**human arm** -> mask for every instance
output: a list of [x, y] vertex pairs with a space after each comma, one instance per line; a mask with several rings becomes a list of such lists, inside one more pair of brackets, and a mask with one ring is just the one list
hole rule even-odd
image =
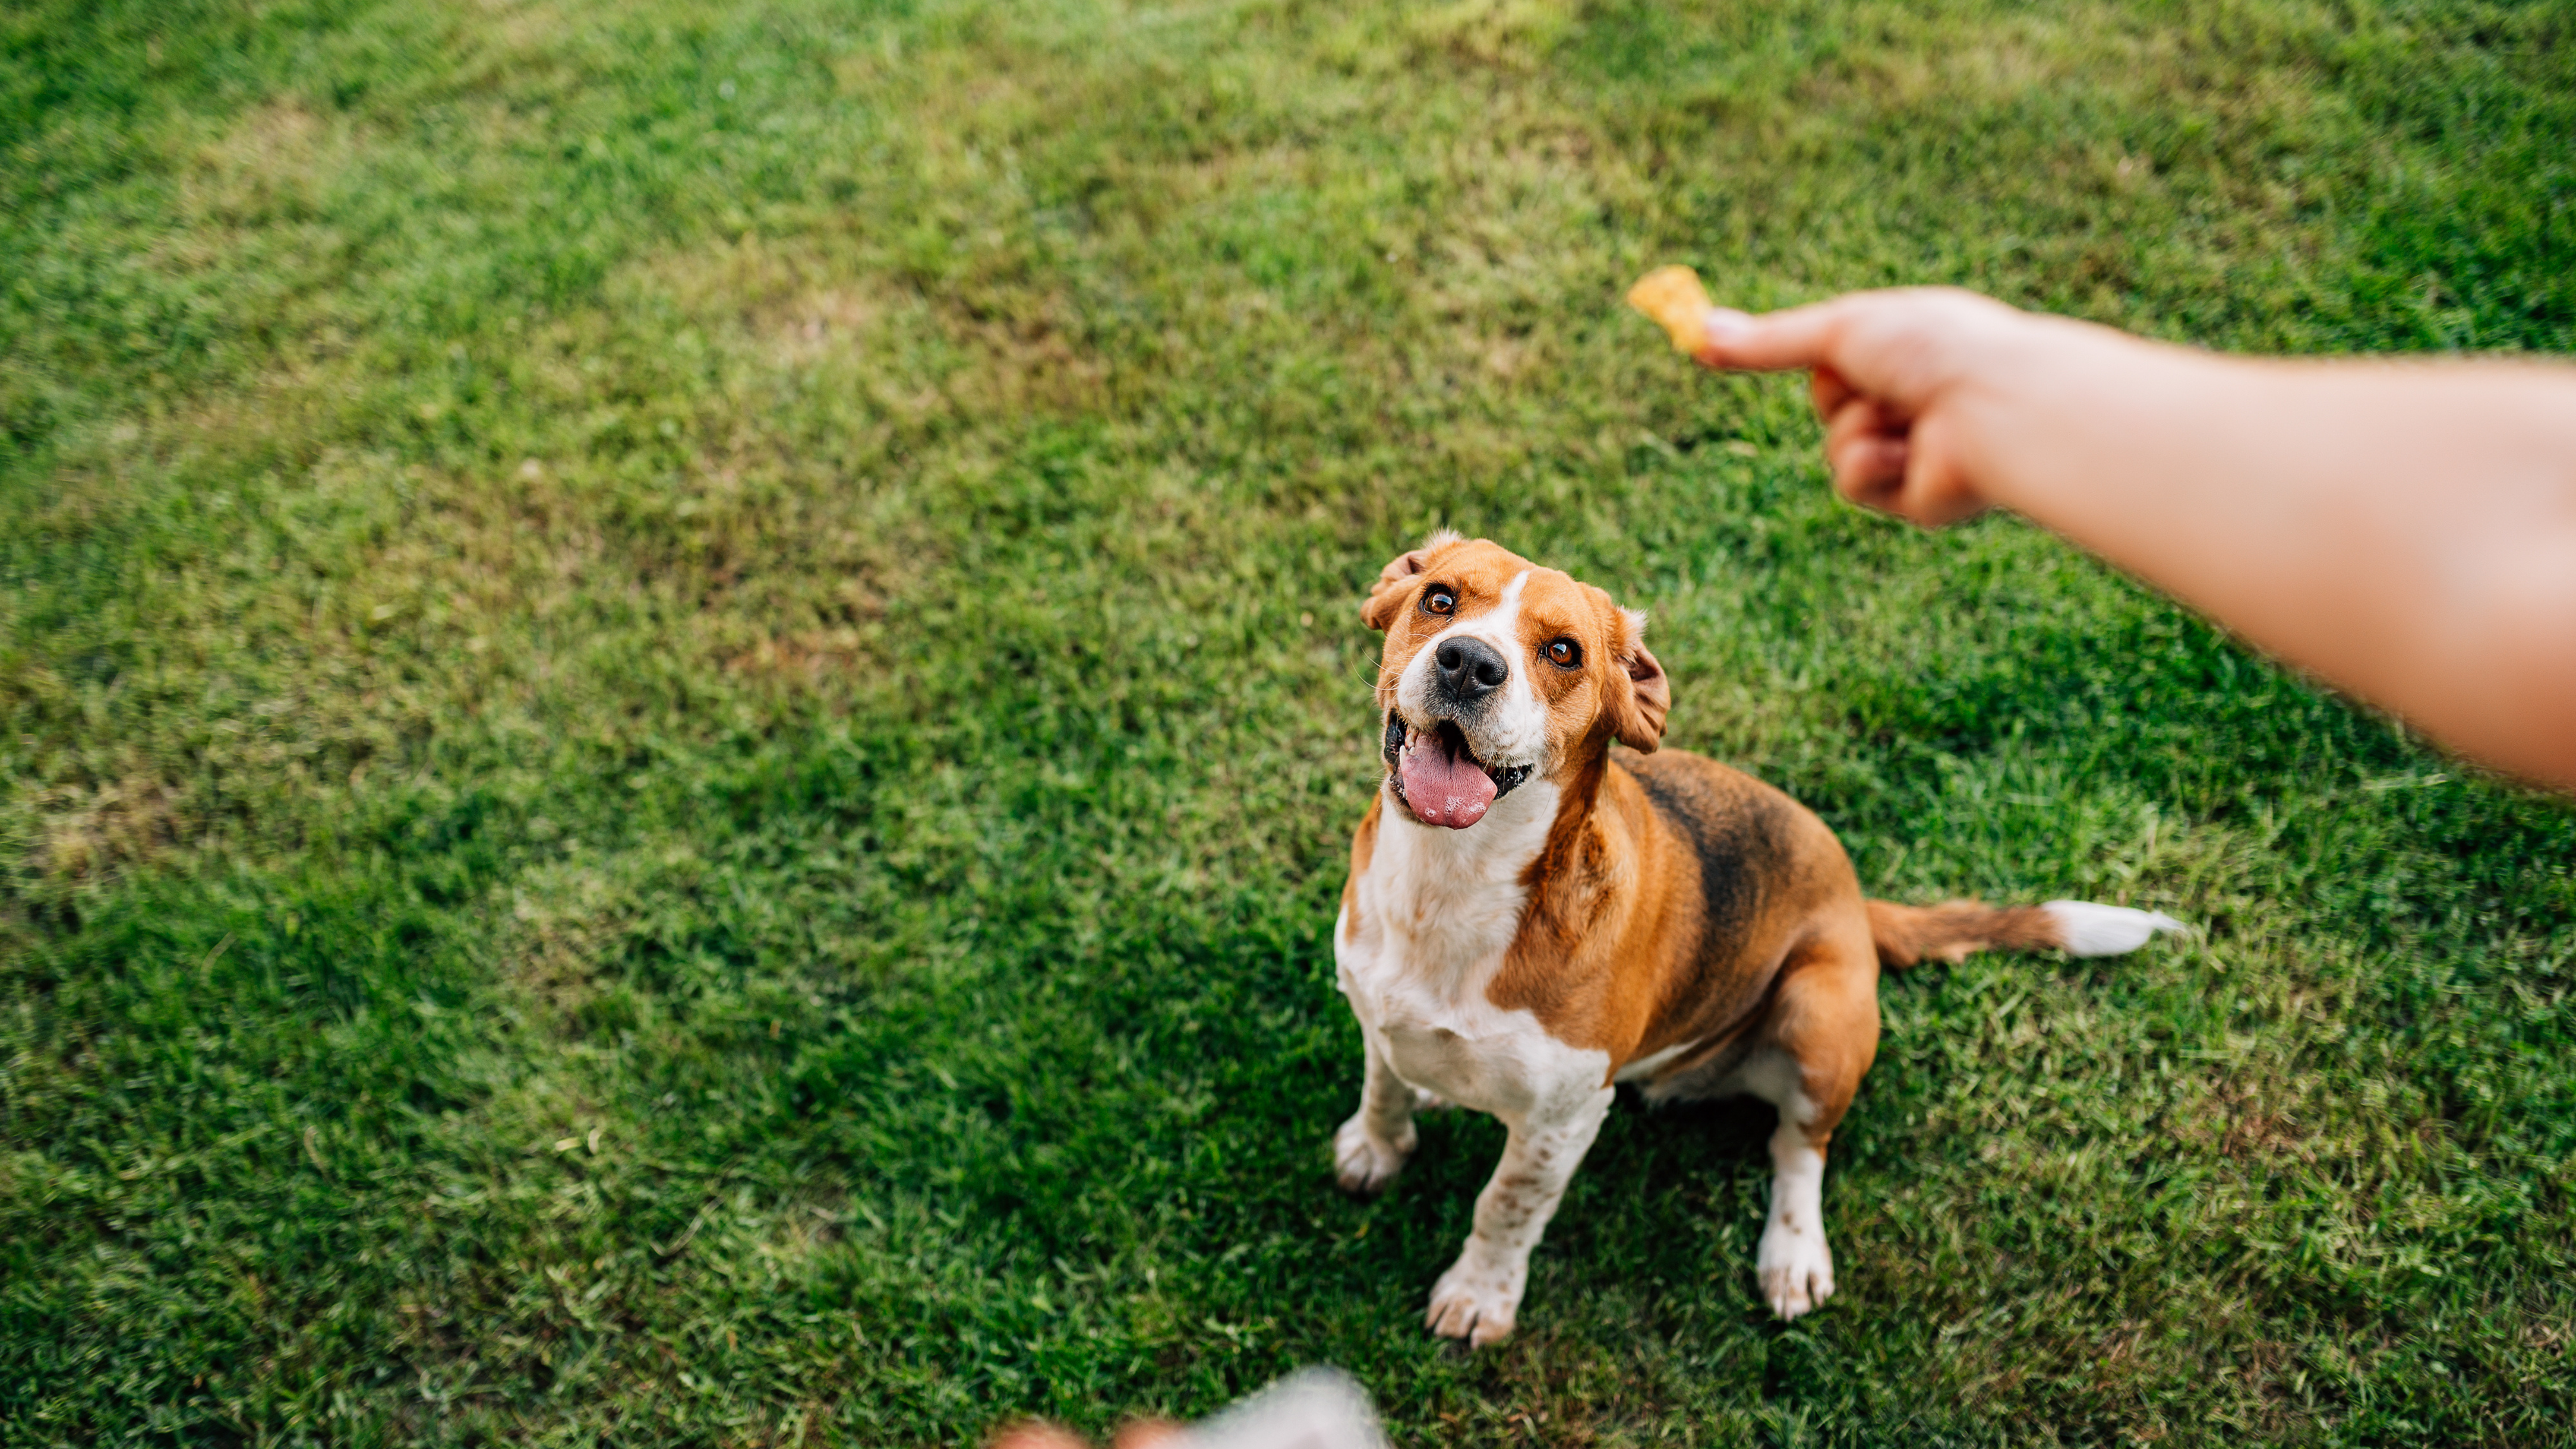
[[1934, 527], [1997, 505], [2021, 513], [2207, 614], [2259, 647], [2397, 714], [2462, 754], [2561, 789], [2576, 787], [2576, 368], [2500, 361], [2302, 362], [2229, 358], [2142, 340], [2104, 327], [2021, 312], [1965, 291], [1915, 289], [1860, 294], [1758, 318], [1713, 309], [1698, 358], [1714, 368], [1810, 369], [1836, 486], [1854, 500]]

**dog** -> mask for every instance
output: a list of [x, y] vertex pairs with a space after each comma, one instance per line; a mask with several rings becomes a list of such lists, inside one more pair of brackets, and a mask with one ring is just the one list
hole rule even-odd
[[1761, 1295], [1779, 1319], [1796, 1320], [1835, 1292], [1821, 1200], [1827, 1145], [1877, 1050], [1879, 971], [1996, 947], [2117, 955], [2181, 924], [2162, 914], [2071, 900], [2000, 909], [1962, 900], [1922, 909], [1868, 899], [1831, 828], [1786, 793], [1702, 756], [1659, 750], [1671, 684], [1642, 637], [1645, 620], [1598, 589], [1484, 541], [1442, 532], [1387, 564], [1361, 612], [1386, 637], [1375, 693], [1383, 715], [1381, 789], [1353, 835], [1350, 873], [1333, 936], [1339, 985], [1361, 1027], [1365, 1056], [1360, 1105], [1332, 1139], [1338, 1184], [1356, 1195], [1382, 1191], [1416, 1148], [1415, 1112], [1446, 1103], [1491, 1113], [1509, 1129], [1502, 1160], [1476, 1200], [1473, 1232], [1432, 1291], [1425, 1322], [1433, 1332], [1481, 1348], [1513, 1331], [1530, 1256], [1624, 1081], [1638, 1083], [1648, 1103], [1749, 1094], [1777, 1108], [1771, 1200], [1755, 1263]]

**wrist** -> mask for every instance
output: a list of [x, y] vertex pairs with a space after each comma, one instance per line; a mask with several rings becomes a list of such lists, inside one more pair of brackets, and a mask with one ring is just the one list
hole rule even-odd
[[2016, 311], [1977, 345], [1978, 365], [1962, 379], [1950, 411], [1950, 445], [1981, 503], [2042, 518], [2050, 498], [2135, 430], [2170, 426], [2171, 409], [2156, 419], [2153, 398], [2182, 386], [2200, 355], [2076, 319]]

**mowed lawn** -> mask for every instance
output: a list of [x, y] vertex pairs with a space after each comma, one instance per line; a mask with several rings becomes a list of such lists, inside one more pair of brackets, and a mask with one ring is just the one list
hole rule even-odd
[[[1032, 1412], [1101, 1432], [1132, 1412], [1201, 1413], [1308, 1361], [1357, 1372], [1405, 1444], [2557, 1444], [2576, 1440], [2576, 813], [2441, 757], [2012, 519], [1926, 536], [1831, 500], [1799, 383], [1701, 375], [1617, 301], [1638, 271], [1683, 260], [1744, 306], [1931, 280], [2220, 348], [2311, 353], [2576, 349], [2576, 13], [2563, 4], [1869, 0], [1087, 3], [1083, 0], [34, 3], [0, 18], [0, 1442], [43, 1444], [963, 1444]], [[1885, 1049], [1839, 1137], [1827, 1191], [1841, 1296], [1785, 1329], [1754, 1295], [1769, 1108], [1617, 1110], [1539, 1254], [1517, 1338], [1471, 1356], [1429, 1340], [1419, 1317], [1502, 1139], [1484, 1118], [1431, 1116], [1415, 1166], [1376, 1203], [1334, 1192], [1326, 1146], [1360, 1079], [1327, 942], [1350, 828], [1378, 780], [1361, 593], [1387, 557], [1443, 524], [1490, 536], [1645, 608], [1677, 692], [1671, 736], [1794, 790], [1840, 829], [1874, 894], [2116, 900], [2175, 912], [2199, 932], [2112, 962], [1990, 957], [1888, 980]]]

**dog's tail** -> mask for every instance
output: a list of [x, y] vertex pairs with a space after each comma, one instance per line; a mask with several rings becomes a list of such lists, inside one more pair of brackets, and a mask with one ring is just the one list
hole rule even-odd
[[2159, 932], [2183, 931], [2183, 923], [2161, 913], [2071, 900], [2058, 900], [2039, 905], [1996, 908], [1972, 901], [1952, 901], [1928, 907], [1911, 907], [1871, 898], [1866, 906], [1881, 966], [1900, 970], [1933, 959], [1956, 962], [1973, 952], [1988, 949], [2057, 949], [2079, 957], [2119, 955], [2140, 947]]

